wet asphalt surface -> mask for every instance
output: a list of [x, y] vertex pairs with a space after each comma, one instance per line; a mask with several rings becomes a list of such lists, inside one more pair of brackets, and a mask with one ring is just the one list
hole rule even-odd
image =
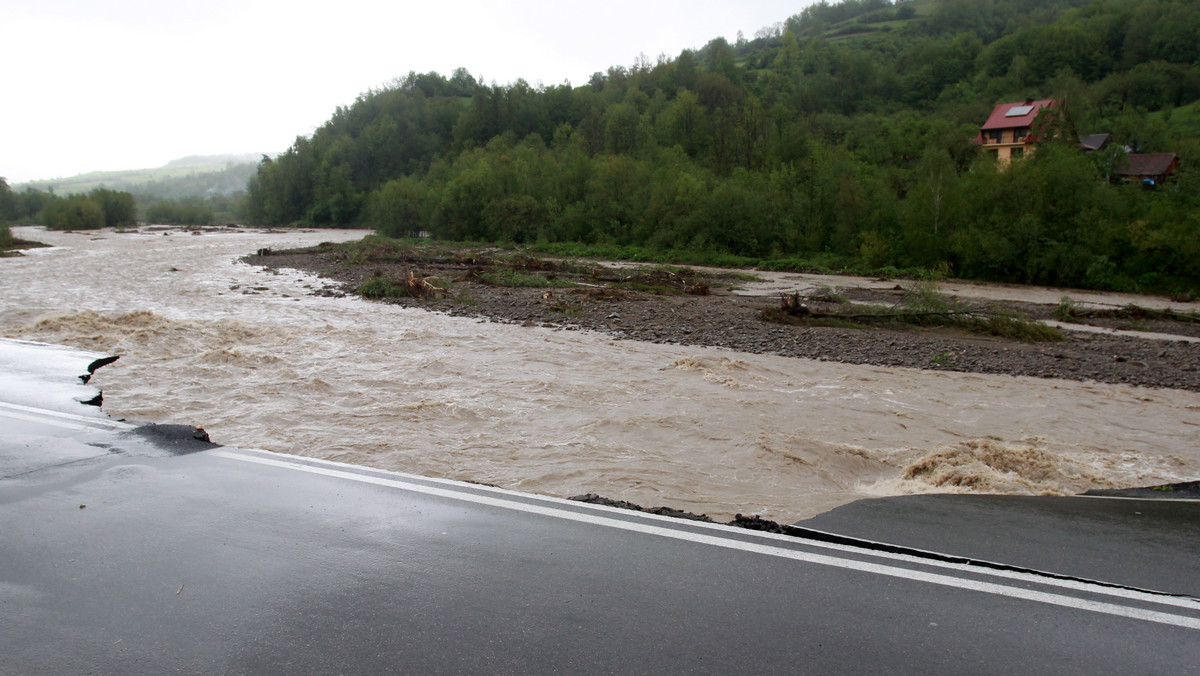
[[0, 396], [0, 609], [0, 671], [11, 673], [904, 673], [1144, 673], [1188, 670], [1200, 657], [1200, 579], [1195, 572], [1196, 502], [1065, 498], [996, 499], [978, 496], [923, 496], [858, 502], [800, 524], [838, 539], [789, 537], [453, 482], [210, 444], [196, 427], [123, 424], [96, 413], [38, 409], [10, 390]]

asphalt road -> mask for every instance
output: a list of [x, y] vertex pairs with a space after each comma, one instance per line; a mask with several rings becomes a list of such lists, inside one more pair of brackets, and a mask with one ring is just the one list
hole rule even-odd
[[[924, 673], [1117, 673], [1187, 672], [1200, 660], [1200, 604], [1189, 576], [1118, 576], [1103, 568], [1058, 571], [1108, 584], [886, 551], [872, 545], [837, 544], [673, 519], [474, 485], [206, 444], [188, 427], [139, 427], [8, 402], [0, 420], [0, 672], [5, 673]], [[1015, 522], [995, 537], [1007, 541], [981, 553], [1023, 564], [1059, 565], [1036, 554], [1046, 543]], [[947, 499], [937, 517], [953, 530], [959, 506]], [[1175, 550], [1177, 567], [1196, 567], [1192, 549]], [[1119, 552], [1123, 543], [1098, 526], [1101, 543]], [[54, 447], [71, 451], [50, 459]]]
[[1193, 500], [1055, 496], [925, 495], [865, 500], [846, 505], [796, 525], [871, 541], [985, 561], [992, 561], [1065, 575], [1200, 597], [1200, 502]]

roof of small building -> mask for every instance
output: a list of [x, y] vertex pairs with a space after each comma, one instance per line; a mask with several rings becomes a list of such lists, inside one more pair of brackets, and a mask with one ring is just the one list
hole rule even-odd
[[1123, 176], [1162, 176], [1172, 171], [1177, 162], [1177, 153], [1148, 153], [1144, 154], [1130, 153], [1126, 156], [1128, 160], [1128, 166], [1116, 173]]
[[1107, 133], [1100, 133], [1079, 137], [1080, 145], [1085, 149], [1091, 151], [1100, 150], [1107, 146], [1111, 139], [1111, 134]]
[[1052, 107], [1060, 104], [1062, 100], [1054, 99], [1036, 100], [1028, 99], [1023, 102], [1004, 103], [998, 104], [982, 127], [980, 131], [1026, 127], [1030, 126], [1037, 115], [1042, 109]]

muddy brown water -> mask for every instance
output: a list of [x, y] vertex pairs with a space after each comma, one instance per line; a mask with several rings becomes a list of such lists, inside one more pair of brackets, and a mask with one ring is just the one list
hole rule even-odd
[[176, 231], [57, 233], [17, 227], [15, 235], [55, 245], [0, 261], [0, 334], [121, 354], [95, 376], [109, 414], [132, 420], [203, 425], [217, 442], [483, 483], [562, 497], [590, 492], [649, 506], [664, 505], [726, 519], [738, 512], [791, 522], [863, 497], [937, 491], [1072, 493], [1095, 487], [1147, 485], [1200, 478], [1200, 393], [1000, 376], [860, 366], [718, 350], [614, 340], [602, 334], [498, 324], [347, 298], [314, 296], [327, 282], [298, 272], [269, 273], [236, 260], [263, 247], [280, 248], [359, 238], [363, 231], [262, 232], [248, 229], [191, 235]]

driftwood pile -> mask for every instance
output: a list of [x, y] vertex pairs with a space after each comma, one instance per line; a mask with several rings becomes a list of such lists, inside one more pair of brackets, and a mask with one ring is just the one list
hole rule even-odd
[[419, 277], [413, 272], [410, 269], [407, 273], [406, 283], [410, 296], [420, 298], [431, 296], [436, 296], [445, 293], [445, 289], [435, 285], [429, 280], [436, 280], [435, 276], [423, 277]]
[[806, 304], [802, 302], [802, 298], [798, 292], [794, 292], [790, 294], [784, 293], [781, 294], [781, 311], [793, 316], [809, 316], [811, 311]]

